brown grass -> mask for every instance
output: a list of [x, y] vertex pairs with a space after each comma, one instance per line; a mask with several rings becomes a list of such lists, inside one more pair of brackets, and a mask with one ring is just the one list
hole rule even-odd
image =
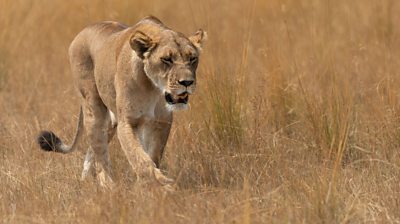
[[[346, 0], [220, 1], [167, 1], [155, 0], [138, 2], [123, 0], [62, 1], [58, 0], [0, 0], [0, 223], [400, 223], [400, 27], [396, 23], [400, 18], [400, 3], [394, 0], [350, 1]], [[41, 152], [35, 143], [35, 137], [41, 129], [52, 129], [69, 142], [73, 135], [79, 101], [71, 78], [67, 56], [67, 48], [74, 36], [86, 25], [103, 20], [115, 20], [130, 24], [149, 14], [157, 16], [174, 29], [190, 34], [200, 27], [208, 31], [209, 39], [200, 62], [198, 91], [192, 99], [190, 111], [177, 113], [162, 166], [169, 176], [176, 179], [177, 191], [167, 195], [141, 188], [136, 184], [118, 143], [115, 138], [110, 147], [117, 188], [114, 192], [103, 192], [94, 179], [82, 182], [79, 177], [83, 160], [84, 144], [78, 153], [63, 155]]]

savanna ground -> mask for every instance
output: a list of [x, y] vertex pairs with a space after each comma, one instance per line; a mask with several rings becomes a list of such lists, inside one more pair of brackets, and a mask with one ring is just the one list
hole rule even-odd
[[[179, 1], [70, 0], [0, 0], [0, 223], [400, 223], [400, 25], [400, 2], [393, 0], [350, 1], [346, 0], [285, 0], [231, 1], [227, 0]], [[86, 143], [81, 146], [79, 152], [66, 155], [41, 152], [35, 143], [36, 136], [41, 129], [50, 129], [59, 134], [68, 142], [72, 140], [79, 107], [79, 100], [70, 72], [67, 55], [68, 46], [76, 34], [86, 25], [103, 20], [117, 20], [131, 25], [148, 14], [157, 16], [172, 28], [189, 35], [199, 28], [207, 30], [209, 35], [199, 67], [197, 92], [191, 99], [191, 109], [177, 113], [161, 168], [176, 181], [176, 191], [167, 195], [138, 186], [116, 139], [112, 141], [110, 149], [117, 188], [112, 192], [103, 192], [93, 178], [82, 182], [80, 176]]]

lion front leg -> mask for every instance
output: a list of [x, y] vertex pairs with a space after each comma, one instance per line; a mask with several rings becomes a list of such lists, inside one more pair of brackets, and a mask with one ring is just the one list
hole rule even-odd
[[162, 186], [169, 188], [169, 185], [174, 181], [164, 176], [150, 157], [144, 150], [140, 142], [138, 135], [138, 122], [134, 122], [120, 121], [117, 128], [117, 134], [122, 148], [127, 158], [129, 163], [136, 174], [138, 178], [138, 182], [143, 180], [152, 184], [157, 183]]
[[142, 138], [142, 143], [147, 153], [155, 164], [158, 169], [163, 155], [164, 149], [168, 139], [172, 123], [172, 113], [170, 113], [165, 116], [161, 118], [153, 119], [149, 120], [143, 124], [143, 126], [140, 131]]

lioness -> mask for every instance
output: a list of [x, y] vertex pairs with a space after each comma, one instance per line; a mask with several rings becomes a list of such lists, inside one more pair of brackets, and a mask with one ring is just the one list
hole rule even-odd
[[92, 167], [101, 185], [107, 187], [113, 186], [108, 148], [108, 144], [117, 129], [117, 135], [124, 152], [137, 177], [162, 186], [169, 186], [171, 180], [163, 175], [158, 168], [170, 131], [172, 120], [172, 111], [186, 109], [189, 97], [195, 90], [196, 82], [196, 71], [202, 44], [206, 38], [206, 33], [199, 29], [193, 36], [187, 38], [183, 34], [174, 31], [167, 27], [157, 18], [150, 16], [141, 20], [131, 28], [116, 22], [103, 22], [87, 27], [78, 34], [70, 45], [69, 54], [72, 71], [82, 100], [77, 130], [73, 143], [69, 146], [65, 144], [53, 132], [43, 131], [38, 138], [38, 142], [42, 150], [64, 153], [68, 153], [75, 150], [83, 132], [83, 125], [89, 140], [90, 147], [87, 152], [81, 179], [85, 179]]

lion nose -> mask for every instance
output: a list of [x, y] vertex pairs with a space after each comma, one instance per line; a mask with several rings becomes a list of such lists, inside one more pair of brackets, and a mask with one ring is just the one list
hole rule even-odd
[[182, 80], [178, 81], [178, 83], [186, 87], [187, 87], [193, 84], [195, 82], [192, 80]]

